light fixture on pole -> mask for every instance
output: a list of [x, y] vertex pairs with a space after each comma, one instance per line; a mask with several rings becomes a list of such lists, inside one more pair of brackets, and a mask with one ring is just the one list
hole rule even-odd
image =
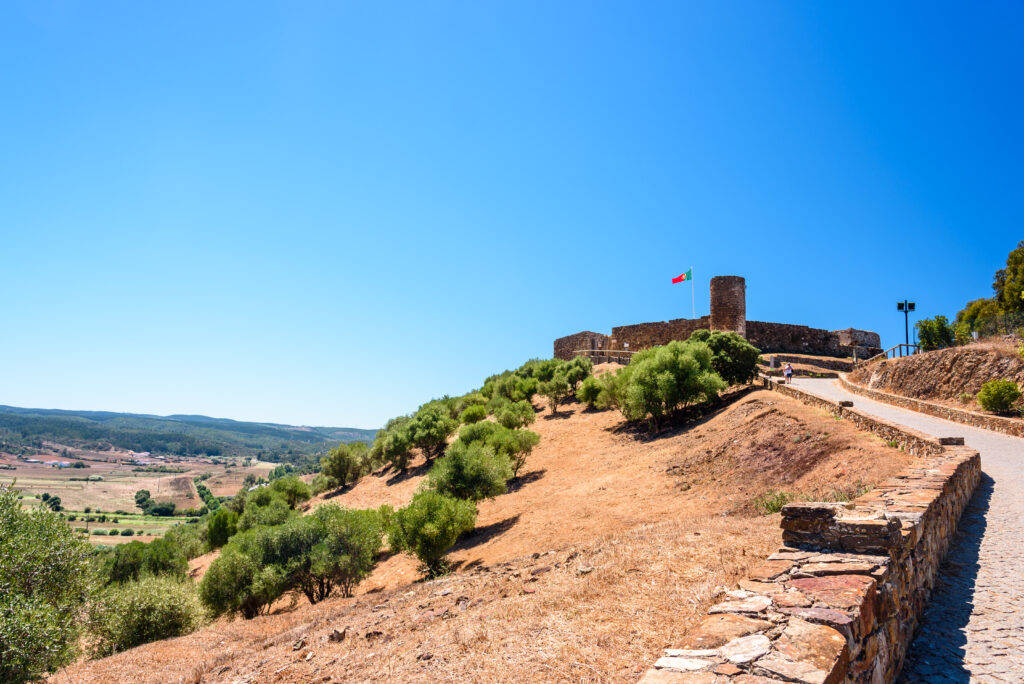
[[903, 312], [905, 315], [905, 342], [909, 347], [909, 312], [915, 311], [915, 303], [905, 300], [902, 302], [897, 302], [897, 310]]

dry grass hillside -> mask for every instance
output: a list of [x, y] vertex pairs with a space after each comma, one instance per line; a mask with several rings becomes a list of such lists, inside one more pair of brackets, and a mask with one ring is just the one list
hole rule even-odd
[[[414, 559], [401, 555], [385, 558], [353, 599], [333, 598], [311, 607], [304, 600], [280, 602], [269, 615], [249, 621], [219, 621], [187, 637], [149, 644], [103, 660], [80, 663], [51, 677], [51, 683], [176, 682], [444, 681], [636, 681], [644, 667], [704, 612], [717, 585], [734, 584], [779, 543], [778, 518], [755, 513], [753, 499], [772, 489], [815, 497], [832, 496], [886, 478], [910, 464], [910, 457], [840, 420], [775, 393], [757, 389], [691, 424], [652, 436], [625, 428], [617, 412], [595, 412], [573, 404], [554, 415], [542, 408], [533, 427], [542, 439], [508, 493], [480, 504], [476, 531], [462, 539], [452, 552], [456, 573], [436, 581], [420, 582]], [[403, 505], [423, 480], [425, 468], [421, 463], [405, 475], [379, 471], [329, 499], [348, 506]]]
[[[980, 411], [974, 397], [985, 382], [995, 379], [1011, 379], [1024, 386], [1024, 363], [1017, 351], [1018, 340], [996, 340], [939, 350], [902, 358], [883, 360], [860, 367], [848, 376], [850, 380], [871, 388], [913, 398], [960, 406]], [[971, 396], [961, 401], [961, 394]]]

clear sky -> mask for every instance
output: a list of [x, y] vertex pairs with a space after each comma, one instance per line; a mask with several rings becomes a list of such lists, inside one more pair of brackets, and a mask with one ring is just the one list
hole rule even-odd
[[436, 395], [466, 392], [492, 373], [550, 353], [555, 336], [690, 315], [690, 289], [669, 279], [693, 266], [698, 316], [708, 312], [708, 278], [721, 273], [746, 276], [748, 318], [834, 328], [852, 326], [880, 331], [886, 346], [903, 340], [897, 299], [915, 299], [920, 315], [953, 314], [969, 299], [989, 295], [992, 275], [1024, 234], [1024, 126], [1020, 3], [598, 2], [112, 2], [9, 0], [0, 4], [0, 403], [23, 406], [209, 415], [300, 424], [375, 427]]

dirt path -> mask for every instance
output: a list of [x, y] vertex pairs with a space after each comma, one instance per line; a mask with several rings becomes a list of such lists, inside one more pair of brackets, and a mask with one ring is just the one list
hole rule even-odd
[[798, 378], [794, 385], [830, 400], [852, 400], [857, 409], [935, 436], [964, 436], [966, 444], [978, 450], [982, 456], [983, 479], [962, 518], [958, 533], [942, 569], [901, 676], [901, 682], [1024, 682], [1024, 558], [1024, 477], [1020, 476], [1024, 454], [1024, 439], [973, 428], [867, 399], [844, 390], [833, 380]]

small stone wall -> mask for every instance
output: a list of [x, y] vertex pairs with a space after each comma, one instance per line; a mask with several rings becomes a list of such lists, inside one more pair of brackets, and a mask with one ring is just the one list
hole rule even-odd
[[599, 350], [608, 348], [608, 336], [603, 334], [589, 331], [584, 331], [554, 340], [554, 358], [565, 360], [571, 360], [579, 350]]
[[769, 386], [848, 419], [860, 415], [859, 426], [927, 454], [924, 462], [849, 503], [790, 503], [782, 511], [783, 546], [734, 590], [723, 593], [704, 619], [646, 673], [641, 684], [676, 682], [698, 684], [750, 684], [779, 681], [819, 684], [895, 682], [918, 621], [961, 514], [980, 479], [980, 455], [953, 440], [938, 440], [862, 414], [853, 408], [824, 400], [765, 378]]
[[1020, 437], [1024, 437], [1024, 420], [985, 414], [898, 395], [868, 388], [850, 381], [840, 374], [839, 379], [842, 386], [851, 392], [874, 400], [971, 426]]

